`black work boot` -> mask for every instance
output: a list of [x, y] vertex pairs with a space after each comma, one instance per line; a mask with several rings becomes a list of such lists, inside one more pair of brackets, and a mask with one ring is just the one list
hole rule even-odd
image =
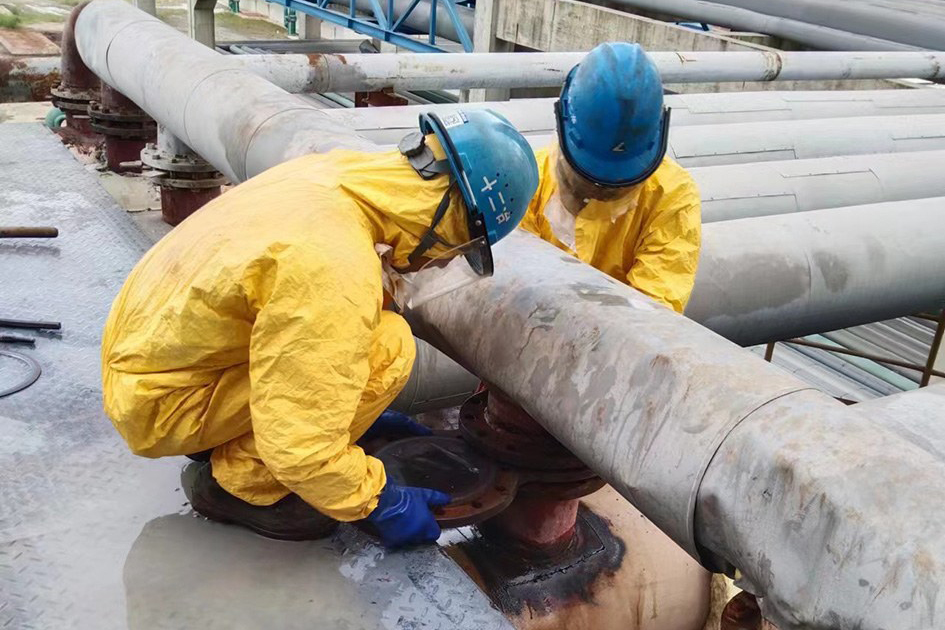
[[196, 512], [209, 519], [220, 522], [241, 525], [267, 538], [296, 541], [321, 539], [328, 536], [336, 529], [338, 522], [320, 513], [294, 494], [289, 495], [270, 506], [254, 506], [226, 492], [213, 477], [210, 464], [196, 462], [187, 465], [182, 471], [181, 481], [185, 494]]

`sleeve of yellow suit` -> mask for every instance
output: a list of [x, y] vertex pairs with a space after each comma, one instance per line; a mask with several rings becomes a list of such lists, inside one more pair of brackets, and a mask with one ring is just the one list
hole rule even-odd
[[349, 431], [369, 375], [370, 338], [379, 314], [380, 289], [363, 280], [346, 265], [327, 263], [314, 246], [292, 245], [292, 250], [275, 253], [268, 263], [276, 268], [259, 272], [259, 281], [247, 283], [256, 287], [256, 295], [249, 297], [259, 308], [251, 336], [250, 350], [251, 412], [257, 452], [277, 480], [321, 512], [337, 520], [348, 521], [364, 518], [376, 507], [377, 497], [386, 482], [383, 464], [351, 443]]
[[627, 275], [627, 281], [631, 286], [680, 313], [684, 310], [692, 292], [697, 268], [701, 241], [701, 204], [697, 187], [685, 171], [677, 166], [671, 174], [669, 185], [664, 185], [662, 193], [654, 202], [653, 217], [646, 227], [632, 265]]

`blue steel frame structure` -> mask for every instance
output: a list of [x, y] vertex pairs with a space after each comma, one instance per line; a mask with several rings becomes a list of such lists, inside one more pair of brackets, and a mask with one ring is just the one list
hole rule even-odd
[[473, 43], [456, 9], [456, 4], [465, 4], [454, 0], [430, 0], [430, 18], [426, 42], [416, 39], [403, 30], [405, 21], [422, 0], [412, 0], [406, 11], [394, 20], [393, 0], [386, 0], [386, 7], [382, 7], [381, 0], [370, 0], [373, 15], [373, 19], [357, 15], [356, 0], [347, 0], [347, 13], [332, 7], [331, 4], [342, 4], [344, 0], [266, 0], [282, 5], [287, 9], [304, 13], [325, 21], [348, 28], [358, 33], [382, 40], [415, 52], [447, 52], [436, 44], [437, 7], [441, 5], [451, 23], [456, 31], [465, 52], [473, 52]]

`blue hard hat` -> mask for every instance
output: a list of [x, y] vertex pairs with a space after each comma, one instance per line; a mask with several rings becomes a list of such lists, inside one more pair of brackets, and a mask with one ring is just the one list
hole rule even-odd
[[576, 66], [569, 72], [555, 107], [560, 148], [566, 160], [575, 171], [592, 182], [604, 187], [626, 187], [642, 182], [658, 168], [666, 152], [669, 124], [669, 110], [664, 107], [662, 83], [658, 70], [639, 45], [626, 43], [605, 43], [596, 47]]
[[488, 109], [453, 112], [441, 117], [433, 113], [420, 114], [420, 129], [424, 134], [435, 133], [445, 151], [451, 173], [458, 185], [466, 206], [470, 239], [481, 239], [481, 247], [465, 255], [475, 271], [483, 275], [491, 274], [492, 266], [490, 246], [512, 232], [522, 219], [539, 183], [538, 167], [531, 146], [506, 118]]

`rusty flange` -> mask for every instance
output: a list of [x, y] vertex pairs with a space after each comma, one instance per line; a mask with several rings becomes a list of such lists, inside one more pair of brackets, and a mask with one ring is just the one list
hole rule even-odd
[[160, 186], [162, 213], [165, 222], [175, 226], [208, 202], [220, 195], [222, 186], [226, 183], [225, 177], [206, 161], [195, 155], [173, 155], [163, 152], [153, 144], [148, 144], [141, 152], [142, 165], [153, 170], [149, 175], [155, 185]]
[[471, 447], [459, 435], [447, 436], [442, 435], [415, 437], [395, 441], [379, 448], [374, 455], [384, 463], [388, 479], [400, 485], [431, 488], [450, 494], [453, 500], [450, 504], [434, 511], [435, 518], [442, 527], [459, 527], [477, 523], [496, 515], [507, 507], [515, 496], [520, 481], [517, 473], [498, 464]]
[[[549, 472], [543, 481], [562, 482], [586, 479], [595, 475], [581, 461], [539, 426], [537, 430], [522, 422], [523, 430], [516, 431], [510, 423], [504, 403], [496, 403], [503, 398], [491, 391], [479, 393], [469, 398], [460, 410], [460, 428], [464, 438], [480, 450], [501, 462], [517, 467], [522, 467]], [[532, 424], [538, 424], [529, 418]]]

